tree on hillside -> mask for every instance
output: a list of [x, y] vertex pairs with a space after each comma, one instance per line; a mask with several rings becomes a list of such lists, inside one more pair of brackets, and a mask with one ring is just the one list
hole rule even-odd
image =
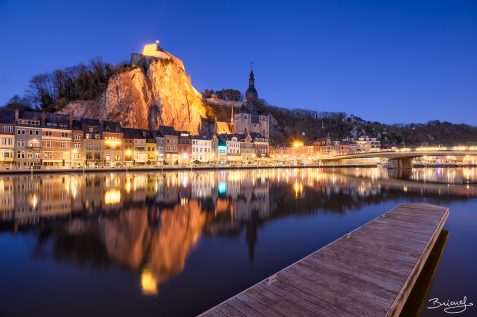
[[17, 95], [15, 95], [3, 106], [6, 108], [10, 109], [14, 109], [22, 111], [23, 110], [31, 110], [33, 109], [31, 103], [27, 98], [21, 97]]
[[99, 97], [105, 90], [108, 84], [110, 78], [119, 73], [131, 69], [131, 65], [127, 63], [116, 65], [105, 64], [99, 58], [91, 60], [90, 64], [84, 64], [55, 71], [51, 73], [44, 73], [36, 75], [30, 80], [30, 84], [29, 95], [37, 107], [44, 111], [50, 112], [61, 110], [68, 102], [76, 100], [93, 100]]
[[229, 101], [235, 101], [239, 102], [243, 100], [243, 97], [240, 91], [239, 90], [231, 89], [223, 89], [216, 92], [217, 96], [221, 99]]

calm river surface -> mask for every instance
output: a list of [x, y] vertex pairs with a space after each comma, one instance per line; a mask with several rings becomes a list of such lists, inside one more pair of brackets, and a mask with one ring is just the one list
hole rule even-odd
[[418, 307], [426, 304], [429, 298], [458, 300], [466, 296], [474, 305], [458, 316], [477, 316], [477, 285], [475, 275], [477, 259], [477, 168], [437, 169], [416, 169], [404, 175], [392, 175], [385, 169], [310, 169], [284, 169], [201, 171], [78, 174], [31, 176], [0, 176], [0, 316], [193, 316], [213, 306], [365, 223], [398, 204], [405, 202], [427, 202], [450, 207], [450, 214], [445, 228], [447, 233], [437, 253], [435, 266], [428, 269], [429, 280], [424, 282], [422, 299], [410, 308], [425, 316], [444, 316], [444, 312]]

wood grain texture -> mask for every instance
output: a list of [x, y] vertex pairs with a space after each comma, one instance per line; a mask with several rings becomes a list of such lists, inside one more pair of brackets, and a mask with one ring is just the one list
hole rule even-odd
[[429, 204], [404, 204], [398, 206], [315, 252], [220, 304], [204, 312], [201, 316], [363, 316], [399, 316], [402, 309], [447, 219], [449, 212], [447, 208]]

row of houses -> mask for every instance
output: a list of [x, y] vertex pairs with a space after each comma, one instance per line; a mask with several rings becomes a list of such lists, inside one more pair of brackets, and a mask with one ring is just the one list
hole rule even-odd
[[359, 153], [375, 152], [385, 150], [388, 148], [382, 146], [380, 141], [376, 138], [365, 136], [354, 139], [348, 138], [341, 140], [334, 140], [328, 137], [315, 140], [312, 144], [306, 145], [298, 141], [290, 146], [278, 146], [270, 149], [270, 157], [277, 159], [295, 159], [300, 157], [309, 159], [320, 156], [328, 156], [343, 155]]
[[332, 140], [328, 135], [328, 137], [317, 140], [313, 143], [314, 153], [327, 156], [338, 155], [343, 155], [359, 153], [376, 152], [382, 150], [381, 146], [381, 142], [376, 138], [365, 136], [354, 139], [348, 138], [341, 140]]
[[21, 168], [29, 168], [33, 166], [58, 167], [110, 167], [148, 165], [204, 163], [213, 162], [224, 163], [232, 161], [250, 161], [269, 155], [269, 140], [257, 133], [229, 134], [206, 136], [192, 135], [185, 131], [177, 131], [171, 126], [161, 126], [156, 131], [122, 127], [119, 122], [85, 118], [74, 121], [70, 116], [36, 111], [21, 111], [10, 109], [0, 109], [0, 165]]

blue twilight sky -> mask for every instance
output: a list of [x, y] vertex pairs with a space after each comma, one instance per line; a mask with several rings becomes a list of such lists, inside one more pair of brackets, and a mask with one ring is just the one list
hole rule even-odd
[[159, 39], [162, 47], [181, 58], [197, 90], [228, 88], [246, 90], [250, 63], [253, 59], [259, 96], [274, 105], [305, 108], [320, 111], [342, 111], [358, 115], [366, 119], [387, 122], [425, 122], [436, 119], [477, 124], [477, 0], [422, 0], [290, 1], [146, 1], [106, 1], [72, 0], [52, 1], [0, 0], [0, 104], [4, 104], [14, 94], [23, 94], [32, 75], [74, 65], [98, 56], [108, 63], [128, 60], [131, 52], [139, 52], [144, 44]]

